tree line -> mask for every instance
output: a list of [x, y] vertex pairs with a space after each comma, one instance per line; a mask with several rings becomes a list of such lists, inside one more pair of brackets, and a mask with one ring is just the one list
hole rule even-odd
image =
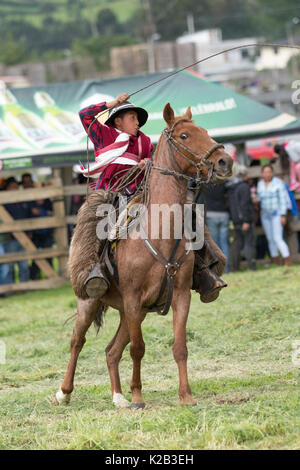
[[[39, 3], [44, 19], [39, 26], [25, 17], [19, 8], [15, 18], [0, 14], [0, 63], [11, 65], [32, 60], [45, 61], [70, 56], [92, 56], [99, 70], [109, 68], [109, 51], [111, 47], [134, 44], [146, 41], [150, 33], [154, 32], [160, 41], [170, 41], [187, 32], [187, 16], [192, 14], [195, 30], [220, 27], [224, 39], [239, 38], [249, 36], [262, 37], [268, 40], [279, 40], [291, 35], [295, 36], [300, 35], [300, 5], [298, 0], [203, 0], [199, 1], [189, 0], [141, 0], [138, 6], [129, 20], [120, 22], [111, 8], [106, 8], [87, 19], [80, 13], [84, 3], [80, 0], [72, 1], [67, 0], [64, 8], [73, 8], [72, 12], [66, 20], [58, 20], [54, 15], [58, 3], [47, 1]], [[145, 6], [146, 3], [150, 4], [153, 22], [150, 26]], [[0, 0], [0, 7], [4, 9], [7, 2]], [[125, 9], [128, 2], [124, 1]]]

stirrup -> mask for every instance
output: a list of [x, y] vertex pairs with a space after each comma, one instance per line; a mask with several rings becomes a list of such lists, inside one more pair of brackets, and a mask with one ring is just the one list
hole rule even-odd
[[86, 289], [86, 292], [89, 298], [102, 298], [110, 287], [110, 283], [106, 277], [96, 264], [90, 273], [86, 280], [84, 284]]

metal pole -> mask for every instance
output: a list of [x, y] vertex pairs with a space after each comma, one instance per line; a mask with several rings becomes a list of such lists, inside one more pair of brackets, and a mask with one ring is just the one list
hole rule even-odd
[[188, 34], [194, 34], [195, 32], [194, 15], [191, 13], [190, 12], [187, 16], [187, 22]]
[[154, 42], [154, 37], [156, 30], [152, 15], [151, 6], [150, 0], [145, 0], [146, 19], [147, 23], [147, 43], [148, 65], [148, 69], [150, 73], [155, 72], [155, 63]]

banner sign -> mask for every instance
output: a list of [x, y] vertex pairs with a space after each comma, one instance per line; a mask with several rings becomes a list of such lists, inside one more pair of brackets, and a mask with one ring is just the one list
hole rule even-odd
[[[91, 104], [113, 100], [121, 93], [131, 93], [161, 78], [166, 77], [168, 73], [156, 73], [145, 75], [124, 77], [117, 79], [96, 80], [54, 84], [33, 87], [9, 89], [0, 83], [0, 169], [22, 168], [48, 166], [67, 166], [77, 164], [79, 160], [86, 161], [86, 135], [78, 115], [79, 110]], [[205, 80], [193, 72], [184, 71], [177, 74], [135, 95], [132, 100], [136, 105], [144, 107], [149, 112], [149, 119], [143, 130], [155, 144], [165, 126], [163, 118], [163, 108], [169, 101], [177, 116], [184, 113], [187, 107], [191, 106], [193, 117], [196, 124], [205, 128], [213, 138], [220, 142], [231, 142], [300, 130], [300, 121], [287, 113], [281, 113], [270, 107], [261, 104], [214, 83]], [[90, 142], [91, 160], [93, 160], [93, 147]]]

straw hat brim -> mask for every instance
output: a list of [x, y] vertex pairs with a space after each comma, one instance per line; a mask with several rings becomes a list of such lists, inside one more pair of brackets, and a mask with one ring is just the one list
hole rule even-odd
[[110, 110], [108, 119], [105, 122], [106, 125], [113, 124], [114, 119], [121, 113], [125, 111], [135, 111], [137, 114], [140, 128], [146, 123], [148, 118], [148, 114], [146, 110], [142, 108], [138, 107], [135, 106], [130, 103], [124, 103], [124, 104], [117, 107], [113, 108]]

